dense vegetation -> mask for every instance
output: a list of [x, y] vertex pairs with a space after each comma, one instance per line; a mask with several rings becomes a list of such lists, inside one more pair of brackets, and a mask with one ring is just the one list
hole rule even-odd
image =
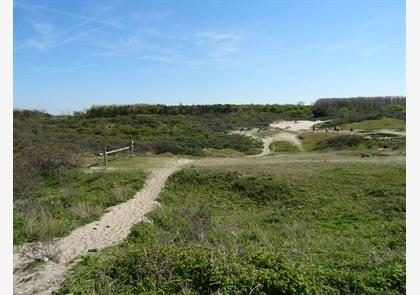
[[146, 152], [197, 155], [205, 155], [204, 149], [229, 149], [248, 154], [257, 153], [261, 145], [257, 140], [236, 134], [228, 134], [229, 130], [240, 128], [266, 127], [273, 121], [283, 119], [307, 119], [320, 117], [334, 119], [325, 124], [331, 125], [340, 123], [360, 121], [364, 119], [378, 119], [385, 117], [405, 119], [405, 97], [380, 97], [376, 98], [320, 99], [313, 106], [295, 105], [182, 105], [175, 106], [157, 105], [127, 105], [93, 106], [85, 112], [78, 112], [71, 116], [54, 116], [38, 111], [14, 110], [14, 149], [16, 153], [28, 147], [43, 145], [52, 145], [77, 153], [99, 153], [104, 147], [113, 148], [124, 146], [131, 140], [136, 141], [136, 151], [142, 153]]
[[103, 147], [114, 148], [124, 146], [131, 140], [136, 141], [136, 151], [142, 153], [146, 152], [197, 155], [204, 155], [203, 149], [207, 148], [220, 149], [231, 149], [248, 154], [258, 153], [261, 143], [248, 137], [236, 134], [228, 134], [229, 130], [241, 127], [262, 127], [277, 119], [293, 116], [304, 117], [310, 116], [310, 108], [302, 106], [284, 106], [284, 113], [258, 112], [251, 108], [232, 113], [206, 113], [197, 115], [177, 113], [172, 111], [168, 114], [161, 114], [154, 110], [154, 106], [146, 106], [134, 114], [130, 113], [124, 115], [117, 112], [113, 113], [114, 107], [107, 108], [103, 107], [98, 110], [94, 107], [83, 114], [72, 116], [53, 116], [39, 112], [21, 111], [15, 111], [14, 128], [14, 141], [15, 153], [27, 147], [43, 144], [53, 145], [78, 153], [92, 153], [101, 151]]
[[203, 115], [216, 115], [235, 114], [239, 115], [246, 114], [279, 114], [284, 118], [296, 118], [309, 117], [311, 116], [310, 107], [303, 105], [293, 105], [289, 104], [283, 105], [274, 104], [268, 105], [234, 105], [230, 104], [198, 105], [178, 105], [174, 106], [160, 105], [137, 104], [133, 105], [120, 105], [94, 106], [86, 111], [86, 117], [112, 117], [124, 115], [143, 114], [172, 115], [188, 115], [192, 116]]
[[229, 130], [239, 128], [267, 127], [269, 123], [281, 119], [307, 119], [320, 117], [334, 119], [326, 124], [332, 124], [360, 121], [364, 119], [378, 119], [385, 117], [405, 119], [405, 97], [378, 97], [376, 98], [320, 99], [313, 106], [297, 105], [180, 105], [176, 106], [156, 105], [127, 105], [93, 106], [85, 112], [77, 112], [72, 116], [55, 116], [38, 111], [14, 110], [14, 149], [18, 152], [30, 146], [53, 145], [77, 153], [92, 153], [101, 151], [104, 147], [113, 148], [125, 145], [131, 140], [136, 140], [136, 151], [142, 152], [204, 155], [203, 149], [231, 149], [248, 154], [256, 153], [260, 145], [258, 141], [236, 134], [228, 134]]
[[405, 113], [406, 101], [405, 97], [366, 97], [344, 98], [336, 98], [320, 99], [315, 102], [312, 107], [312, 112], [315, 117], [320, 117], [332, 119], [332, 120], [325, 125], [333, 125], [338, 123], [340, 124], [350, 122], [355, 122], [365, 120], [380, 119], [383, 117], [396, 118], [405, 120]]
[[398, 129], [405, 130], [405, 125], [406, 125], [404, 120], [392, 118], [380, 118], [382, 119], [370, 120], [365, 120], [365, 121], [349, 123], [342, 126], [341, 125], [342, 129], [348, 129], [346, 130], [352, 129], [357, 130], [355, 129], [368, 130], [393, 129]]
[[405, 136], [399, 136], [391, 134], [381, 134], [383, 133], [368, 134], [364, 136], [353, 134], [344, 134], [331, 132], [329, 133], [304, 133], [298, 136], [302, 143], [306, 151], [333, 151], [342, 150], [365, 151], [392, 150], [392, 151], [405, 152], [406, 141]]
[[286, 163], [281, 160], [267, 159], [239, 161], [214, 168], [199, 165], [171, 176], [160, 199], [163, 204], [162, 208], [150, 214], [154, 224], [142, 223], [135, 227], [126, 242], [83, 259], [75, 268], [73, 273], [57, 294], [310, 294], [401, 294], [405, 292], [405, 170], [403, 164], [355, 163], [336, 163], [312, 162], [309, 170], [306, 163]]
[[14, 184], [14, 245], [32, 241], [49, 241], [53, 238], [66, 235], [75, 228], [99, 218], [106, 208], [129, 199], [141, 188], [146, 175], [143, 170], [97, 172], [87, 173], [81, 169], [81, 161], [62, 150], [55, 148], [42, 146], [44, 147], [33, 147], [15, 155], [14, 160], [13, 178]]

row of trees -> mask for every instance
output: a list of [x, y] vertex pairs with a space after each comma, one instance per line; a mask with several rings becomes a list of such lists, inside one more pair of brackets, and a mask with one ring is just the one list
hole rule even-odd
[[381, 114], [384, 116], [400, 117], [405, 114], [406, 97], [402, 96], [387, 96], [385, 97], [365, 97], [343, 98], [325, 98], [317, 100], [312, 107], [312, 112], [314, 117], [337, 116], [344, 116], [349, 113], [370, 114]]
[[87, 110], [85, 114], [79, 112], [79, 115], [85, 115], [88, 117], [110, 117], [137, 114], [147, 114], [170, 115], [194, 115], [217, 114], [246, 113], [269, 113], [282, 114], [295, 117], [308, 116], [312, 115], [310, 106], [289, 104], [283, 105], [276, 104], [254, 105], [253, 104], [247, 105], [218, 104], [208, 105], [175, 105], [171, 106], [158, 104], [134, 104], [132, 105], [118, 105], [94, 106]]

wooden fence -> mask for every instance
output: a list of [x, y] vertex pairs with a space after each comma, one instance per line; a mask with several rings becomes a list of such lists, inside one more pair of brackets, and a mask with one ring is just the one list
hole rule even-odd
[[105, 146], [104, 151], [105, 152], [99, 153], [98, 152], [98, 156], [103, 156], [104, 158], [104, 164], [107, 165], [108, 157], [109, 154], [111, 154], [127, 150], [130, 150], [130, 154], [132, 158], [134, 154], [134, 141], [131, 141], [130, 145], [126, 147], [120, 148], [115, 150], [107, 151], [107, 149]]

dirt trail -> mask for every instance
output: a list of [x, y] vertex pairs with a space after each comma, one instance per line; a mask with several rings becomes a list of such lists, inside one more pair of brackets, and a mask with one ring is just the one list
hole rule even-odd
[[133, 198], [126, 202], [110, 208], [106, 214], [99, 220], [76, 229], [67, 236], [57, 241], [55, 245], [59, 251], [58, 263], [48, 261], [44, 265], [34, 272], [26, 272], [24, 268], [29, 261], [18, 253], [24, 251], [26, 246], [20, 247], [20, 251], [14, 255], [14, 294], [49, 294], [60, 286], [60, 283], [65, 279], [65, 275], [77, 258], [87, 255], [90, 250], [94, 249], [98, 251], [102, 249], [122, 242], [128, 235], [132, 226], [141, 221], [146, 219], [145, 215], [160, 205], [155, 200], [164, 186], [167, 179], [170, 175], [178, 170], [184, 165], [190, 162], [190, 160], [178, 160], [167, 168], [157, 168], [152, 170], [142, 189]]
[[[303, 147], [301, 142], [298, 138], [296, 133], [288, 132], [289, 131], [296, 131], [294, 132], [303, 131], [307, 131], [311, 130], [312, 126], [323, 122], [325, 121], [315, 121], [299, 120], [297, 121], [278, 121], [270, 124], [271, 129], [272, 128], [287, 130], [288, 131], [280, 131], [272, 136], [268, 136], [261, 138], [264, 145], [263, 150], [260, 154], [249, 156], [252, 157], [258, 157], [265, 156], [270, 154], [270, 144], [275, 141], [286, 141], [294, 145], [301, 151], [303, 151]], [[255, 135], [258, 129], [253, 129], [248, 131], [240, 131], [239, 133], [256, 138], [259, 138]]]
[[390, 134], [401, 136], [406, 136], [406, 132], [404, 131], [400, 131], [392, 129], [382, 129], [374, 131], [377, 133], [381, 133]]
[[289, 142], [294, 145], [301, 151], [303, 151], [303, 149], [302, 145], [300, 141], [297, 137], [297, 134], [295, 134], [287, 132], [280, 132], [272, 136], [269, 136], [262, 138], [263, 144], [264, 144], [262, 152], [260, 154], [249, 156], [250, 157], [258, 157], [265, 156], [270, 154], [270, 149], [269, 147], [272, 142], [277, 141], [285, 141]]

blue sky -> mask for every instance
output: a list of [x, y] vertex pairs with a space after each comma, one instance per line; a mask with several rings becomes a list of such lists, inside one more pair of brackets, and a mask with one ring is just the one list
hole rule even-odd
[[391, 95], [405, 95], [405, 2], [401, 0], [345, 0], [211, 1], [174, 1], [46, 0], [14, 0], [14, 106], [18, 108], [41, 109], [58, 114], [81, 110], [96, 104], [161, 103], [170, 104], [239, 103], [295, 103], [299, 101], [310, 103], [321, 97], [337, 97]]

